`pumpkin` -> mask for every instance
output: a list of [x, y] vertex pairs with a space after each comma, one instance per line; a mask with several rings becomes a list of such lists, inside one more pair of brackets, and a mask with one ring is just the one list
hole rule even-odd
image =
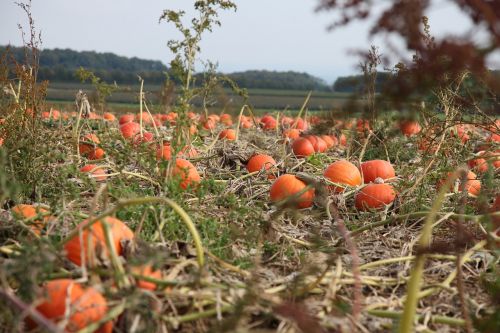
[[146, 112], [142, 112], [142, 116], [141, 118], [141, 113], [136, 114], [136, 121], [140, 123], [142, 117], [142, 119], [143, 124], [151, 124], [153, 122], [153, 118]]
[[90, 173], [90, 176], [98, 181], [105, 181], [107, 176], [105, 171], [101, 168], [96, 165], [92, 164], [87, 164], [80, 169], [80, 172], [85, 173]]
[[470, 171], [469, 171], [467, 175], [467, 179], [465, 183], [464, 184], [460, 183], [459, 190], [461, 191], [465, 190], [469, 195], [474, 196], [478, 196], [481, 189], [481, 183], [477, 176], [474, 172]]
[[253, 122], [249, 120], [243, 120], [245, 121], [241, 121], [241, 127], [247, 129], [252, 128], [253, 126]]
[[107, 112], [106, 111], [103, 115], [103, 119], [107, 121], [115, 121], [116, 119], [115, 115], [111, 113]]
[[135, 118], [136, 117], [132, 114], [124, 114], [126, 115], [122, 115], [119, 120], [119, 125], [123, 125], [130, 122], [134, 122]]
[[120, 126], [120, 130], [122, 134], [122, 135], [125, 139], [129, 139], [133, 138], [138, 134], [140, 134], [141, 129], [140, 124], [139, 124], [135, 122], [128, 122]]
[[250, 173], [263, 170], [264, 169], [268, 175], [268, 179], [274, 179], [275, 177], [272, 173], [272, 169], [274, 169], [276, 165], [276, 162], [271, 156], [263, 154], [258, 154], [253, 156], [249, 159], [249, 160], [246, 167], [247, 169]]
[[42, 112], [42, 118], [46, 120], [59, 120], [61, 115], [59, 110], [51, 109], [51, 110], [47, 112], [48, 111]]
[[113, 243], [117, 254], [120, 255], [123, 253], [122, 241], [134, 240], [134, 234], [130, 228], [117, 218], [111, 217], [107, 217], [96, 222], [89, 227], [83, 228], [88, 224], [88, 220], [83, 221], [76, 227], [80, 232], [71, 238], [64, 246], [67, 258], [78, 266], [82, 265], [83, 259], [85, 259], [85, 263], [90, 266], [94, 266], [97, 264], [96, 259], [101, 259], [108, 256], [108, 251], [105, 239], [105, 234], [103, 225], [103, 221], [108, 224]]
[[305, 157], [314, 154], [315, 150], [313, 144], [308, 139], [304, 138], [300, 138], [298, 139], [293, 141], [292, 145], [292, 149], [294, 153], [297, 157]]
[[341, 134], [339, 138], [339, 144], [343, 146], [346, 146], [347, 144], [347, 139], [345, 135], [343, 134]]
[[356, 127], [358, 132], [370, 131], [371, 129], [370, 123], [368, 120], [358, 119], [356, 123]]
[[141, 138], [140, 133], [134, 136], [133, 143], [135, 145], [139, 145], [145, 143], [149, 143], [153, 141], [154, 139], [154, 134], [150, 132], [143, 132], [143, 136]]
[[237, 140], [236, 139], [236, 133], [234, 129], [226, 129], [222, 131], [221, 131], [219, 135], [219, 139], [223, 140], [224, 139], [231, 141]]
[[91, 160], [95, 160], [100, 159], [104, 157], [105, 153], [103, 149], [96, 147], [100, 142], [99, 138], [94, 134], [88, 134], [84, 136], [79, 145], [79, 151], [81, 155], [86, 157]]
[[402, 121], [399, 125], [399, 127], [401, 131], [405, 136], [409, 137], [417, 134], [421, 131], [421, 127], [418, 122], [414, 121], [408, 121], [410, 120], [406, 121]]
[[292, 124], [292, 127], [297, 129], [300, 131], [306, 131], [308, 127], [308, 126], [307, 122], [304, 119], [300, 118], [296, 118]]
[[490, 142], [500, 142], [500, 134], [491, 133], [491, 135], [489, 136], [487, 141]]
[[203, 123], [203, 127], [208, 130], [212, 130], [215, 129], [216, 125], [216, 122], [211, 118], [210, 118]]
[[[47, 209], [26, 204], [19, 204], [11, 208], [11, 213], [12, 211], [13, 216], [19, 219], [32, 219], [40, 215], [48, 213]], [[51, 218], [50, 216], [45, 216], [32, 220], [31, 229], [35, 234], [40, 235], [41, 232], [44, 226]]]
[[321, 135], [320, 138], [326, 143], [327, 149], [329, 149], [333, 147], [337, 144], [333, 138], [331, 137], [333, 136], [325, 135]]
[[[469, 170], [464, 184], [460, 179], [455, 180], [458, 185], [458, 189], [460, 192], [465, 190], [469, 195], [474, 197], [478, 195], [480, 191], [481, 187], [481, 183], [476, 174]], [[444, 185], [446, 178], [437, 183], [437, 188], [440, 189], [442, 185]], [[454, 191], [454, 185], [450, 185], [449, 191]], [[447, 173], [447, 179], [451, 174], [452, 173]]]
[[[159, 270], [154, 270], [152, 266], [150, 265], [144, 265], [140, 266], [136, 266], [131, 268], [131, 271], [135, 274], [160, 280], [162, 277], [162, 272]], [[150, 282], [144, 279], [138, 278], [136, 278], [136, 284], [138, 288], [148, 290], [154, 291], [158, 285], [153, 282]]]
[[175, 166], [172, 171], [172, 176], [175, 177], [180, 178], [181, 182], [180, 183], [181, 188], [186, 189], [190, 186], [195, 186], [200, 182], [201, 178], [197, 170], [194, 165], [190, 162], [184, 159], [176, 159]]
[[382, 160], [373, 160], [367, 161], [362, 163], [360, 167], [362, 176], [365, 184], [372, 182], [377, 178], [382, 178], [383, 180], [387, 180], [395, 177], [395, 171], [393, 167], [390, 162]]
[[329, 165], [324, 172], [324, 177], [333, 182], [340, 185], [345, 185], [343, 186], [339, 186], [333, 185], [329, 187], [332, 190], [337, 193], [344, 192], [346, 186], [356, 186], [361, 185], [361, 175], [358, 169], [355, 165], [350, 162], [346, 160], [339, 160]]
[[287, 128], [294, 124], [294, 119], [291, 117], [287, 116], [283, 116], [281, 119], [281, 123], [283, 127]]
[[220, 122], [225, 125], [228, 126], [232, 126], [233, 122], [231, 115], [227, 114], [222, 114], [220, 117]]
[[321, 153], [327, 150], [327, 145], [325, 141], [324, 140], [317, 136], [311, 135], [309, 135], [304, 137], [305, 138], [311, 142], [313, 146], [315, 152], [320, 153]]
[[162, 146], [157, 149], [156, 156], [157, 160], [170, 160], [172, 155], [172, 150], [170, 144], [171, 143], [165, 142]]
[[456, 136], [460, 139], [462, 143], [466, 143], [470, 138], [468, 134], [468, 132], [469, 128], [467, 126], [463, 125], [458, 125], [453, 128], [451, 132], [452, 136]]
[[297, 129], [290, 128], [283, 131], [283, 138], [294, 139], [298, 139], [300, 136], [300, 131]]
[[297, 208], [307, 208], [313, 205], [314, 189], [311, 189], [305, 192], [298, 197], [296, 196], [306, 188], [306, 184], [295, 176], [290, 174], [286, 174], [277, 178], [270, 188], [270, 198], [272, 202], [278, 202], [286, 199], [290, 199], [293, 206]]
[[357, 194], [355, 198], [355, 205], [358, 210], [381, 209], [390, 204], [394, 201], [396, 194], [394, 188], [389, 184], [375, 182], [377, 183], [371, 183], [366, 186], [360, 190]]
[[[43, 294], [43, 298], [37, 302], [36, 310], [46, 318], [54, 323], [59, 324], [64, 323], [63, 331], [70, 332], [76, 332], [85, 328], [90, 325], [99, 321], [108, 313], [108, 309], [106, 299], [97, 291], [91, 287], [84, 287], [80, 284], [70, 279], [58, 279], [47, 282], [42, 288]], [[105, 333], [111, 333], [113, 325], [111, 321], [102, 325], [96, 332]], [[27, 319], [28, 326], [32, 328], [37, 326], [32, 319]]]
[[265, 116], [261, 118], [260, 123], [261, 123], [261, 127], [265, 130], [271, 130], [276, 129], [277, 125], [277, 121], [276, 120], [273, 116], [269, 115], [265, 115]]

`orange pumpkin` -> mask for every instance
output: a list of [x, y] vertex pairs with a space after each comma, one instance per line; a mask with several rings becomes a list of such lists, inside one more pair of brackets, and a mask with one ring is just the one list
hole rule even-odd
[[124, 124], [120, 126], [120, 130], [122, 134], [122, 136], [126, 139], [130, 139], [134, 138], [137, 134], [140, 134], [140, 128], [141, 130], [140, 124], [132, 121]]
[[95, 160], [103, 158], [105, 154], [105, 151], [97, 146], [100, 142], [99, 138], [94, 134], [86, 134], [79, 145], [79, 151], [81, 155], [86, 157], [91, 160]]
[[[132, 267], [131, 270], [133, 273], [146, 277], [148, 277], [160, 280], [162, 277], [162, 272], [159, 270], [154, 270], [152, 266], [150, 265], [142, 265], [144, 266], [140, 266]], [[153, 282], [150, 282], [144, 279], [138, 278], [136, 280], [136, 284], [138, 288], [148, 290], [154, 291], [158, 285]]]
[[[20, 204], [11, 208], [11, 213], [12, 211], [13, 216], [19, 219], [30, 219], [34, 218], [38, 215], [44, 214], [49, 212], [43, 208], [25, 204]], [[50, 216], [46, 216], [33, 220], [31, 225], [31, 229], [35, 234], [40, 235], [41, 232], [44, 226], [51, 218]]]
[[328, 166], [324, 172], [324, 177], [335, 183], [343, 186], [336, 186], [334, 185], [330, 186], [330, 189], [337, 193], [343, 193], [346, 186], [358, 186], [362, 183], [361, 179], [361, 175], [358, 169], [355, 165], [350, 162], [346, 160], [340, 160], [335, 162]]
[[237, 140], [236, 139], [236, 133], [234, 129], [226, 129], [222, 131], [221, 131], [219, 135], [219, 139], [225, 139], [231, 141]]
[[220, 122], [225, 125], [228, 126], [232, 126], [233, 123], [232, 116], [228, 114], [222, 114], [220, 117]]
[[107, 121], [115, 121], [116, 119], [115, 115], [111, 113], [107, 112], [106, 111], [103, 115], [103, 119]]
[[130, 228], [121, 221], [113, 217], [106, 217], [101, 221], [97, 221], [89, 227], [84, 228], [88, 223], [88, 219], [82, 222], [76, 227], [80, 232], [68, 241], [64, 246], [67, 258], [75, 264], [81, 266], [85, 257], [85, 263], [90, 266], [94, 266], [97, 264], [96, 259], [106, 258], [108, 255], [108, 251], [105, 239], [105, 234], [103, 225], [103, 221], [108, 224], [114, 246], [118, 255], [123, 253], [122, 241], [134, 239], [134, 234]]
[[[78, 283], [70, 279], [58, 279], [47, 282], [42, 288], [44, 297], [37, 302], [36, 310], [46, 318], [51, 321], [58, 324], [64, 323], [63, 331], [70, 332], [76, 332], [85, 328], [90, 325], [99, 321], [107, 314], [108, 310], [107, 303], [104, 297], [92, 287], [84, 287]], [[102, 325], [96, 332], [109, 333], [112, 331], [112, 321]], [[27, 323], [30, 328], [36, 327], [35, 322], [28, 318]]]
[[268, 179], [274, 179], [275, 177], [272, 173], [272, 169], [274, 169], [276, 165], [276, 162], [271, 156], [263, 154], [258, 154], [253, 156], [252, 156], [248, 162], [246, 167], [247, 169], [250, 173], [263, 170], [264, 169], [268, 175]]
[[310, 140], [309, 140], [305, 138], [300, 138], [298, 139], [293, 141], [292, 145], [292, 149], [294, 153], [297, 157], [305, 157], [314, 154], [315, 150], [313, 145]]
[[201, 178], [197, 170], [194, 165], [190, 162], [184, 159], [176, 159], [176, 164], [172, 171], [172, 176], [180, 178], [181, 182], [180, 183], [181, 188], [186, 189], [190, 186], [196, 186], [200, 182]]
[[333, 136], [325, 135], [321, 135], [320, 138], [326, 143], [327, 149], [334, 147], [336, 144], [335, 140], [331, 137]]
[[394, 201], [396, 194], [394, 188], [390, 184], [382, 183], [370, 183], [358, 192], [355, 198], [355, 205], [358, 210], [381, 209], [390, 204]]
[[300, 131], [297, 129], [296, 129], [290, 128], [292, 129], [287, 129], [283, 131], [283, 138], [288, 138], [293, 140], [294, 139], [298, 139], [300, 136]]
[[325, 141], [318, 136], [310, 135], [303, 137], [305, 138], [311, 142], [313, 146], [315, 152], [320, 153], [321, 153], [327, 150], [327, 145]]
[[105, 181], [107, 176], [105, 171], [101, 168], [100, 169], [97, 165], [91, 164], [87, 164], [80, 169], [80, 172], [86, 173], [90, 173], [92, 178], [94, 178], [98, 181]]
[[395, 171], [391, 163], [387, 161], [381, 160], [373, 160], [367, 161], [362, 163], [360, 167], [361, 167], [361, 172], [365, 184], [372, 182], [377, 178], [382, 178], [383, 180], [387, 180], [395, 177]]
[[307, 121], [301, 118], [296, 118], [292, 124], [292, 127], [297, 129], [300, 131], [306, 131], [308, 127]]
[[401, 131], [405, 136], [409, 137], [417, 134], [421, 131], [421, 127], [418, 122], [414, 121], [402, 121], [399, 125], [399, 127]]
[[347, 139], [345, 135], [343, 134], [341, 134], [339, 138], [339, 141], [340, 145], [345, 146], [347, 145]]
[[134, 122], [135, 118], [136, 117], [132, 114], [125, 114], [120, 117], [119, 122], [120, 125], [123, 125], [130, 122]]
[[290, 174], [286, 174], [277, 178], [271, 187], [270, 192], [270, 198], [272, 202], [278, 202], [287, 199], [292, 198], [294, 204], [296, 208], [306, 208], [312, 206], [313, 202], [314, 194], [314, 189], [309, 190], [300, 195], [300, 197], [295, 197], [306, 188], [306, 184], [295, 176]]
[[211, 118], [210, 118], [203, 123], [203, 127], [208, 130], [212, 130], [215, 129], [216, 125], [216, 122]]
[[269, 115], [264, 115], [266, 116], [262, 117], [260, 122], [263, 129], [266, 130], [271, 130], [276, 129], [277, 125], [277, 121], [276, 120], [273, 116]]
[[480, 151], [477, 156], [482, 156], [469, 161], [468, 164], [471, 169], [475, 169], [478, 172], [483, 173], [487, 172], [489, 165], [490, 161], [494, 169], [496, 169], [500, 168], [500, 158], [499, 160], [500, 155], [496, 153], [489, 153], [484, 151]]
[[150, 132], [143, 132], [143, 136], [141, 138], [140, 134], [135, 135], [133, 142], [134, 145], [138, 145], [152, 142], [154, 139], [154, 134]]
[[162, 146], [157, 149], [156, 156], [157, 160], [170, 160], [172, 155], [172, 152], [170, 144], [171, 143], [165, 142], [164, 143]]
[[[469, 195], [474, 197], [478, 195], [481, 189], [481, 183], [477, 176], [474, 172], [470, 171], [469, 170], [467, 175], [465, 183], [463, 183], [459, 178], [455, 181], [458, 182], [458, 189], [460, 192], [465, 190], [468, 194]], [[437, 183], [437, 187], [439, 190], [444, 183], [445, 183], [446, 179], [443, 179]], [[454, 191], [454, 186], [450, 186], [450, 191]], [[448, 177], [452, 174], [448, 172], [447, 177]]]

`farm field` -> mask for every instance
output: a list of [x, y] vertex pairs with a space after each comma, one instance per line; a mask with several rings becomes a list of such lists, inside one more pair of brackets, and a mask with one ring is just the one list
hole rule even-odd
[[[249, 101], [255, 108], [260, 109], [281, 110], [286, 108], [299, 110], [309, 92], [310, 91], [264, 89], [248, 89]], [[75, 92], [81, 89], [85, 91], [90, 95], [94, 88], [89, 84], [83, 84], [55, 82], [49, 84], [47, 92], [47, 100], [50, 102], [73, 102], [75, 98]], [[313, 91], [309, 103], [309, 108], [313, 110], [328, 110], [333, 108], [337, 108], [348, 102], [352, 95], [348, 93], [340, 93]], [[126, 108], [128, 104], [133, 104], [137, 105], [140, 86], [135, 86], [125, 85], [118, 88], [107, 100], [114, 106], [122, 106]], [[214, 97], [219, 100], [218, 105], [230, 103], [225, 107], [234, 110], [243, 103], [243, 99], [235, 94], [229, 89], [218, 90]], [[161, 86], [155, 85], [145, 85], [144, 88], [147, 93], [147, 97], [153, 104], [158, 104]], [[201, 102], [198, 98], [193, 101], [194, 106], [200, 107]], [[175, 99], [175, 92], [171, 97]]]
[[[8, 29], [19, 10], [28, 26], [18, 25], [22, 47], [0, 46], [0, 332], [59, 333], [224, 333], [499, 333], [500, 323], [500, 73], [494, 62], [500, 48], [499, 5], [491, 1], [386, 1], [383, 9], [368, 1], [317, 1], [315, 9], [287, 0], [240, 2], [246, 13], [232, 19], [221, 13], [236, 15], [236, 2], [225, 0], [182, 1], [179, 9], [164, 9], [159, 0], [145, 3], [88, 0], [84, 5], [90, 16], [75, 23], [75, 7], [52, 0], [0, 3], [2, 26]], [[355, 28], [327, 40], [325, 34], [370, 17], [369, 42], [387, 36], [384, 53], [374, 44], [340, 57], [340, 50], [363, 38]], [[434, 36], [428, 15], [438, 2], [437, 16], [454, 30]], [[51, 49], [43, 49], [41, 32], [35, 13], [41, 17]], [[335, 13], [329, 25], [321, 22], [317, 12]], [[345, 64], [358, 59], [357, 73], [349, 72]], [[456, 29], [465, 20], [472, 27], [463, 34]], [[463, 21], [457, 20], [443, 4], [451, 4]], [[217, 36], [205, 37], [221, 29], [226, 19], [230, 27]], [[337, 72], [335, 84], [327, 83], [331, 68]], [[357, 93], [329, 93], [331, 87]], [[132, 85], [114, 85], [118, 77]], [[216, 53], [222, 58], [213, 60], [203, 58]], [[169, 63], [154, 59], [160, 56], [168, 56]], [[146, 21], [155, 13], [153, 25]]]

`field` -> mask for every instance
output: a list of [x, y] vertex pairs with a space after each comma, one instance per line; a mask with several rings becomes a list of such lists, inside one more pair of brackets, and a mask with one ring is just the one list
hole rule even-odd
[[[281, 110], [286, 109], [299, 110], [309, 92], [305, 91], [260, 89], [249, 89], [249, 101], [255, 109], [268, 110]], [[67, 103], [73, 103], [75, 98], [75, 92], [81, 89], [91, 95], [94, 88], [89, 84], [65, 83], [56, 82], [48, 84], [47, 99], [49, 102], [62, 104]], [[342, 106], [352, 97], [347, 93], [319, 92], [313, 92], [308, 105], [311, 110], [328, 110]], [[108, 99], [109, 105], [116, 110], [126, 109], [132, 107], [137, 107], [140, 86], [120, 86], [118, 90], [111, 95]], [[241, 106], [243, 101], [241, 97], [234, 95], [229, 88], [217, 92], [214, 98], [218, 100], [217, 106], [220, 110], [221, 106], [226, 106], [227, 111], [234, 111]], [[145, 85], [146, 97], [156, 106], [159, 101], [159, 92], [162, 87], [155, 85]], [[200, 107], [200, 101], [195, 99], [193, 103], [195, 107]], [[175, 92], [172, 97], [175, 99]]]
[[[5, 163], [5, 153], [16, 166], [9, 179], [2, 179], [4, 198], [19, 198], [3, 207], [1, 230], [2, 273], [6, 284], [18, 291], [7, 296], [16, 306], [1, 307], [0, 327], [7, 332], [14, 326], [21, 330], [30, 311], [27, 305], [44, 295], [40, 283], [70, 278], [93, 287], [105, 296], [105, 302], [93, 305], [104, 307], [103, 316], [89, 317], [86, 332], [92, 331], [106, 321], [119, 333], [133, 325], [137, 331], [150, 332], [160, 328], [176, 331], [227, 331], [258, 332], [271, 331], [304, 332], [347, 331], [386, 332], [398, 325], [416, 261], [422, 260], [424, 277], [418, 304], [418, 325], [428, 331], [460, 332], [467, 323], [462, 314], [463, 300], [468, 299], [468, 311], [478, 319], [488, 317], [493, 305], [485, 281], [493, 281], [491, 231], [498, 218], [498, 195], [495, 203], [490, 202], [499, 187], [497, 154], [491, 153], [480, 163], [473, 163], [478, 145], [492, 153], [498, 145], [491, 130], [472, 126], [458, 126], [441, 133], [406, 129], [393, 114], [372, 123], [361, 120], [311, 116], [300, 122], [279, 112], [258, 119], [243, 115], [238, 128], [238, 115], [214, 115], [203, 121], [203, 115], [191, 114], [184, 126], [193, 126], [190, 146], [175, 148], [173, 138], [180, 125], [174, 114], [143, 114], [142, 130], [137, 112], [127, 120], [137, 125], [132, 135], [109, 114], [80, 118], [69, 110], [44, 112], [30, 146], [25, 146], [30, 138], [7, 134], [1, 151]], [[328, 176], [325, 171], [333, 162], [351, 160], [354, 174], [367, 160], [389, 160], [396, 174], [379, 169], [373, 176], [363, 172], [363, 178], [381, 176], [389, 187], [367, 195], [370, 210], [358, 202], [370, 184], [338, 176], [340, 170]], [[464, 178], [450, 191], [439, 191], [438, 183], [459, 166], [459, 160], [469, 160], [478, 176]], [[295, 141], [288, 138], [290, 126], [316, 137], [313, 154], [297, 150]], [[249, 159], [256, 154], [265, 154], [275, 158], [272, 167], [249, 172]], [[292, 175], [276, 197], [274, 188], [283, 175]], [[433, 233], [433, 243], [417, 245], [425, 239], [423, 228]], [[88, 234], [77, 228], [85, 219], [93, 232]], [[190, 160], [188, 173], [173, 161]], [[41, 318], [35, 322], [51, 331], [51, 322]], [[4, 133], [16, 133], [8, 117]], [[224, 130], [239, 128], [236, 139]], [[30, 203], [36, 210], [32, 213], [20, 205]], [[30, 198], [30, 186], [36, 187], [36, 196]], [[425, 255], [418, 249], [430, 245]]]
[[[465, 36], [433, 38], [426, 12], [433, 1], [389, 1], [382, 12], [365, 1], [318, 1], [316, 11], [336, 11], [340, 20], [329, 27], [336, 28], [376, 15], [369, 37], [387, 35], [388, 59], [376, 45], [359, 54], [361, 74], [344, 77], [343, 86], [360, 93], [356, 96], [329, 92], [259, 89], [242, 90], [209, 60], [200, 58], [203, 37], [221, 24], [219, 13], [236, 10], [236, 4], [226, 0], [195, 1], [189, 19], [184, 10], [163, 10], [159, 19], [176, 30], [177, 39], [166, 42], [172, 56], [167, 67], [163, 63], [94, 52], [41, 52], [41, 35], [35, 26], [30, 1], [15, 4], [27, 17], [29, 28], [21, 28], [23, 44], [15, 58], [6, 47], [0, 57], [0, 332], [103, 333], [145, 332], [330, 333], [459, 333], [500, 333], [500, 111], [498, 74], [486, 66], [500, 46], [498, 5], [485, 1], [466, 1], [456, 6], [474, 25]], [[303, 72], [248, 71], [234, 75], [249, 86], [328, 90], [326, 83]], [[115, 25], [127, 39], [131, 30], [101, 1], [91, 15], [107, 14], [104, 24]], [[118, 77], [133, 83], [137, 72], [152, 82], [162, 81], [165, 69], [170, 77], [163, 88], [141, 80], [137, 85], [117, 87], [106, 82]], [[133, 26], [135, 36], [143, 36], [141, 54], [147, 54], [147, 44], [161, 41], [139, 31], [146, 26], [143, 20]], [[312, 53], [334, 55], [307, 43], [318, 36], [303, 33], [309, 40], [294, 40], [294, 44]], [[81, 84], [42, 81], [41, 77], [63, 80], [79, 77]], [[403, 41], [400, 51], [390, 45], [393, 36]], [[476, 30], [482, 32], [486, 44], [478, 45]], [[270, 36], [273, 45], [282, 41], [279, 35]], [[57, 6], [61, 13], [73, 7]], [[198, 74], [201, 63], [207, 72]], [[238, 52], [238, 63], [246, 54]]]

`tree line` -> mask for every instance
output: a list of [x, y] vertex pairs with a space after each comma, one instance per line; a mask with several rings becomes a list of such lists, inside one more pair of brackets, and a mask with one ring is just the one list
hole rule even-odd
[[[99, 53], [92, 51], [76, 51], [69, 49], [44, 49], [40, 51], [38, 76], [40, 80], [45, 80], [55, 82], [79, 82], [75, 74], [76, 70], [82, 67], [93, 72], [105, 82], [121, 84], [138, 84], [138, 74], [149, 84], [163, 84], [168, 77], [174, 81], [176, 81], [167, 67], [160, 61], [129, 58], [110, 53]], [[306, 73], [256, 70], [225, 74], [241, 87], [249, 88], [327, 91], [332, 90], [330, 86], [322, 80]], [[0, 46], [0, 55], [10, 54], [15, 61], [22, 63], [25, 56], [25, 48]], [[195, 76], [198, 82], [203, 79], [203, 75], [199, 74]]]

